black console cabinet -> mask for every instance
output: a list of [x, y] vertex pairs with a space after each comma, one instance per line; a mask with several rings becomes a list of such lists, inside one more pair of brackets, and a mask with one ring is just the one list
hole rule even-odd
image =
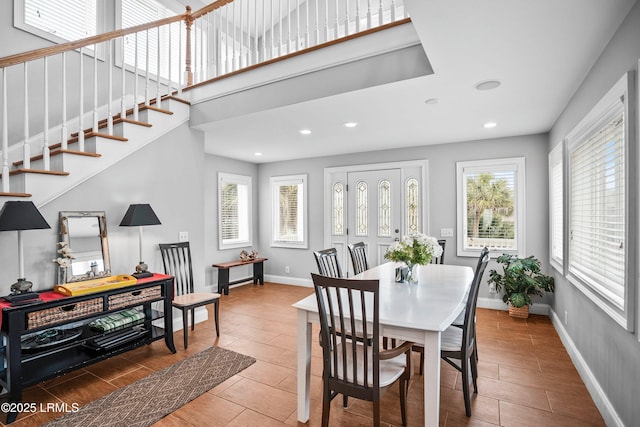
[[[50, 291], [40, 293], [43, 302], [19, 306], [2, 307], [2, 321], [0, 329], [0, 384], [8, 395], [8, 403], [21, 403], [23, 389], [30, 386], [164, 338], [168, 350], [174, 353], [172, 317], [173, 277], [157, 274], [150, 278], [140, 280], [135, 284], [120, 288], [79, 296], [58, 298]], [[92, 321], [126, 309], [140, 310], [145, 316], [133, 326], [129, 325], [122, 329], [108, 332], [99, 332], [89, 326]], [[51, 344], [28, 346], [24, 342], [33, 342], [41, 337], [58, 334], [67, 337]], [[17, 418], [18, 412], [8, 412], [7, 423], [13, 422]], [[152, 309], [153, 302], [159, 302], [164, 311]], [[46, 296], [55, 297], [48, 301]]]

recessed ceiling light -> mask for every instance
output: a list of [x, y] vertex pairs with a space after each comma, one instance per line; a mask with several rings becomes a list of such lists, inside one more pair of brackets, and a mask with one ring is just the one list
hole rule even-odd
[[501, 86], [501, 82], [497, 80], [485, 80], [487, 81], [482, 81], [475, 84], [475, 89], [484, 91], [485, 90], [490, 90], [495, 89]]
[[430, 98], [426, 100], [425, 99], [425, 104], [429, 105], [433, 105], [439, 103], [439, 98]]
[[488, 129], [489, 128], [493, 128], [497, 126], [497, 123], [493, 122], [488, 122], [484, 124], [483, 127]]
[[344, 126], [348, 128], [354, 128], [359, 124], [356, 122], [347, 122], [343, 124], [345, 125]]
[[307, 135], [311, 134], [311, 130], [307, 129], [302, 129], [304, 130], [300, 130], [300, 134]]
[[262, 156], [262, 153], [260, 152], [255, 152], [254, 155], [257, 156]]

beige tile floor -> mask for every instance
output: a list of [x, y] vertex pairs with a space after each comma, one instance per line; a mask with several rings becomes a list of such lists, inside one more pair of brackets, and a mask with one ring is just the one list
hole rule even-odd
[[[296, 425], [296, 313], [291, 304], [312, 293], [312, 289], [268, 283], [264, 286], [250, 285], [232, 288], [229, 296], [223, 296], [220, 307], [221, 336], [216, 340], [213, 320], [196, 325], [196, 330], [190, 333], [188, 350], [182, 349], [182, 330], [175, 334], [177, 354], [171, 354], [161, 341], [27, 389], [24, 398], [26, 402], [61, 402], [85, 404], [168, 365], [200, 351], [213, 344], [256, 357], [256, 363], [158, 422], [154, 426], [258, 426], [262, 427]], [[593, 402], [548, 318], [544, 316], [531, 316], [528, 320], [510, 318], [506, 312], [483, 309], [478, 309], [479, 366], [478, 393], [472, 397], [472, 418], [465, 417], [459, 373], [446, 364], [442, 365], [440, 421], [442, 426], [603, 426], [604, 422]], [[372, 424], [371, 403], [350, 399], [348, 409], [342, 409], [342, 398], [334, 399], [331, 411], [331, 426], [368, 426]], [[321, 425], [321, 350], [314, 342], [312, 364], [312, 398], [310, 426]], [[421, 377], [416, 373], [409, 392], [409, 426], [423, 425]], [[399, 399], [395, 386], [383, 397], [382, 416], [383, 425], [400, 425]], [[20, 415], [14, 426], [37, 426], [61, 414], [48, 412]]]

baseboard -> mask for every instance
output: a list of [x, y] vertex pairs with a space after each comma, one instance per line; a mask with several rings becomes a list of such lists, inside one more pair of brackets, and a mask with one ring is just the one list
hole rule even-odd
[[[500, 299], [483, 297], [478, 297], [477, 307], [482, 308], [500, 310], [507, 311], [509, 306]], [[535, 303], [529, 306], [529, 312], [532, 314], [546, 315], [548, 316], [551, 310], [549, 304]]]
[[306, 287], [313, 287], [313, 283], [311, 279], [300, 278], [287, 276], [265, 275], [265, 281], [274, 283], [290, 285]]
[[588, 365], [573, 342], [557, 314], [551, 308], [549, 316], [558, 334], [574, 364], [578, 372], [600, 412], [607, 426], [615, 426], [624, 427], [623, 421], [621, 420], [607, 396], [590, 369]]

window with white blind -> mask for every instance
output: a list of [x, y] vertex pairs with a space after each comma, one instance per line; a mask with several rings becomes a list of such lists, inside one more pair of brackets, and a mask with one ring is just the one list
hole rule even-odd
[[95, 35], [104, 30], [97, 24], [102, 21], [97, 18], [103, 15], [103, 3], [96, 0], [61, 0], [57, 1], [43, 0], [14, 0], [14, 26], [23, 30], [52, 41], [58, 43], [81, 39]]
[[252, 236], [251, 229], [252, 225], [251, 204], [251, 193], [252, 189], [251, 182], [251, 177], [224, 173], [218, 173], [218, 180], [219, 244], [220, 249], [226, 249], [244, 247], [248, 247], [252, 245]]
[[270, 181], [272, 198], [272, 233], [271, 246], [277, 247], [308, 248], [307, 235], [307, 174], [277, 177], [271, 177]]
[[568, 220], [568, 277], [572, 283], [626, 329], [632, 330], [633, 305], [632, 290], [628, 284], [630, 275], [627, 249], [636, 243], [629, 241], [628, 224], [628, 173], [627, 169], [629, 142], [627, 103], [628, 97], [628, 75], [621, 79], [567, 137], [568, 147], [569, 194], [567, 199], [569, 206]]
[[524, 199], [525, 162], [524, 157], [488, 160], [457, 162], [457, 250], [458, 256], [476, 256], [485, 245], [491, 250], [501, 253], [511, 253], [523, 255], [525, 247], [524, 234]]
[[550, 233], [550, 258], [552, 266], [557, 269], [560, 273], [563, 273], [564, 249], [564, 233], [563, 196], [563, 157], [562, 153], [563, 145], [561, 142], [553, 149], [549, 155], [549, 215], [550, 225], [549, 229]]

